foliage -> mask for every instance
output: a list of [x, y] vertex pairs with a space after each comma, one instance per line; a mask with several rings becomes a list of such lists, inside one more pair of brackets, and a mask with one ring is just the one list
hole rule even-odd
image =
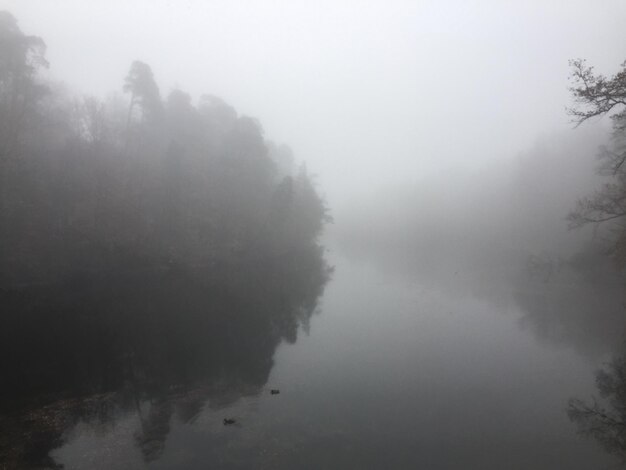
[[0, 164], [2, 168], [7, 166], [7, 160], [17, 151], [16, 146], [29, 124], [28, 119], [33, 112], [33, 108], [46, 92], [46, 87], [37, 81], [36, 77], [39, 70], [48, 67], [48, 63], [45, 57], [45, 44], [42, 39], [36, 36], [28, 36], [22, 33], [18, 27], [16, 19], [8, 12], [0, 11]]
[[[19, 119], [13, 119], [16, 113], [14, 102], [24, 102], [23, 83], [41, 83], [36, 71], [47, 64], [44, 57], [45, 47], [41, 39], [22, 34], [12, 16], [4, 12], [0, 17], [0, 34], [12, 38], [13, 50], [3, 41], [0, 50], [0, 103], [1, 129], [11, 128], [11, 135], [29, 137], [9, 140], [5, 133], [0, 141], [4, 149], [12, 148], [13, 164], [0, 166], [3, 183], [0, 212], [0, 286], [61, 282], [80, 273], [95, 273], [115, 269], [129, 254], [153, 265], [209, 266], [226, 263], [236, 264], [237, 258], [253, 252], [260, 258], [300, 250], [315, 243], [327, 218], [326, 208], [306, 171], [291, 175], [284, 162], [286, 150], [266, 141], [258, 120], [237, 114], [234, 109], [216, 96], [204, 95], [196, 107], [188, 94], [175, 89], [163, 101], [150, 66], [140, 61], [133, 61], [122, 88], [131, 96], [125, 110], [114, 102], [103, 102], [90, 96], [77, 102], [50, 88], [48, 94], [21, 107]], [[288, 178], [291, 185], [289, 197], [278, 197]], [[16, 88], [12, 85], [16, 80], [23, 84]]]
[[160, 112], [162, 106], [158, 87], [154, 79], [153, 73], [150, 66], [140, 61], [134, 61], [125, 80], [123, 91], [131, 94], [129, 112], [130, 114], [134, 106], [138, 104], [145, 118], [156, 118]]

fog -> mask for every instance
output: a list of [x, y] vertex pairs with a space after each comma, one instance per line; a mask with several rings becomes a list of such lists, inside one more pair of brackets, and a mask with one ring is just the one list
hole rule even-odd
[[51, 76], [78, 92], [103, 96], [120, 88], [121, 78], [134, 59], [150, 64], [164, 93], [178, 86], [196, 99], [205, 92], [219, 96], [243, 113], [258, 118], [272, 141], [285, 142], [317, 172], [323, 190], [334, 203], [356, 191], [439, 176], [443, 172], [501, 162], [527, 150], [540, 135], [573, 127], [563, 110], [568, 103], [568, 59], [583, 57], [606, 74], [621, 62], [622, 22], [626, 8], [620, 1], [609, 1], [596, 5], [586, 1], [550, 2], [350, 2], [173, 2], [167, 1], [57, 2], [4, 0], [0, 5], [18, 17], [22, 29], [46, 39]]
[[601, 468], [624, 465], [624, 385], [626, 325], [623, 270], [626, 263], [626, 121], [624, 24], [626, 4], [620, 1], [302, 1], [0, 0], [0, 377], [0, 468], [438, 468]]

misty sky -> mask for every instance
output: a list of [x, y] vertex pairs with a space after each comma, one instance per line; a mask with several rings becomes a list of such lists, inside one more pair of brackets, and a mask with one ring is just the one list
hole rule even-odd
[[588, 1], [336, 1], [168, 1], [0, 0], [0, 8], [12, 11], [24, 33], [39, 35], [47, 42], [51, 76], [79, 92], [103, 96], [120, 88], [132, 60], [149, 62], [164, 95], [178, 86], [196, 99], [203, 93], [217, 94], [245, 114], [259, 118], [269, 139], [289, 144], [316, 174], [331, 204], [342, 197], [398, 182], [409, 182], [507, 158], [529, 148], [540, 135], [572, 126], [564, 110], [570, 103], [568, 88], [568, 59], [584, 57], [600, 71], [611, 75], [626, 57], [624, 25], [626, 2], [618, 0]]

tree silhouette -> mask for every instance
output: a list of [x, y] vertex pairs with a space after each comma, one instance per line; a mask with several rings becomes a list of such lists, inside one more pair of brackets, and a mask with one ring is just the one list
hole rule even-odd
[[157, 117], [160, 112], [162, 107], [159, 90], [154, 78], [151, 68], [146, 64], [140, 61], [134, 61], [125, 79], [123, 90], [130, 94], [129, 117], [129, 123], [135, 106], [139, 106], [144, 120], [153, 119]]
[[577, 227], [591, 223], [600, 223], [623, 218], [626, 214], [626, 169], [624, 165], [626, 158], [626, 61], [621, 65], [621, 69], [613, 76], [609, 78], [594, 72], [593, 67], [587, 66], [584, 60], [579, 59], [570, 62], [574, 86], [570, 88], [576, 105], [568, 110], [578, 126], [591, 118], [609, 114], [613, 122], [612, 142], [610, 146], [601, 147], [599, 155], [603, 161], [602, 172], [611, 177], [613, 181], [606, 184], [592, 195], [578, 201], [576, 208], [570, 214], [568, 218], [571, 227]]

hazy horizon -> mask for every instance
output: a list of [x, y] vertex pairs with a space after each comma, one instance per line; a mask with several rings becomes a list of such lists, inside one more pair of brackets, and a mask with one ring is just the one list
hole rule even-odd
[[321, 190], [334, 205], [356, 198], [365, 191], [428, 178], [445, 178], [445, 173], [483, 165], [495, 165], [531, 148], [540, 137], [574, 127], [564, 110], [569, 104], [568, 59], [585, 58], [599, 71], [610, 75], [623, 60], [620, 44], [626, 4], [618, 1], [504, 2], [433, 2], [348, 2], [204, 2], [138, 1], [133, 2], [29, 1], [0, 0], [0, 8], [12, 11], [25, 33], [41, 36], [46, 43], [51, 79], [65, 83], [72, 93], [102, 96], [120, 90], [131, 61], [138, 59], [150, 64], [164, 95], [176, 87], [190, 93], [195, 102], [204, 93], [218, 95], [242, 113], [260, 119], [268, 139], [291, 146], [299, 161], [305, 161], [318, 177]]

